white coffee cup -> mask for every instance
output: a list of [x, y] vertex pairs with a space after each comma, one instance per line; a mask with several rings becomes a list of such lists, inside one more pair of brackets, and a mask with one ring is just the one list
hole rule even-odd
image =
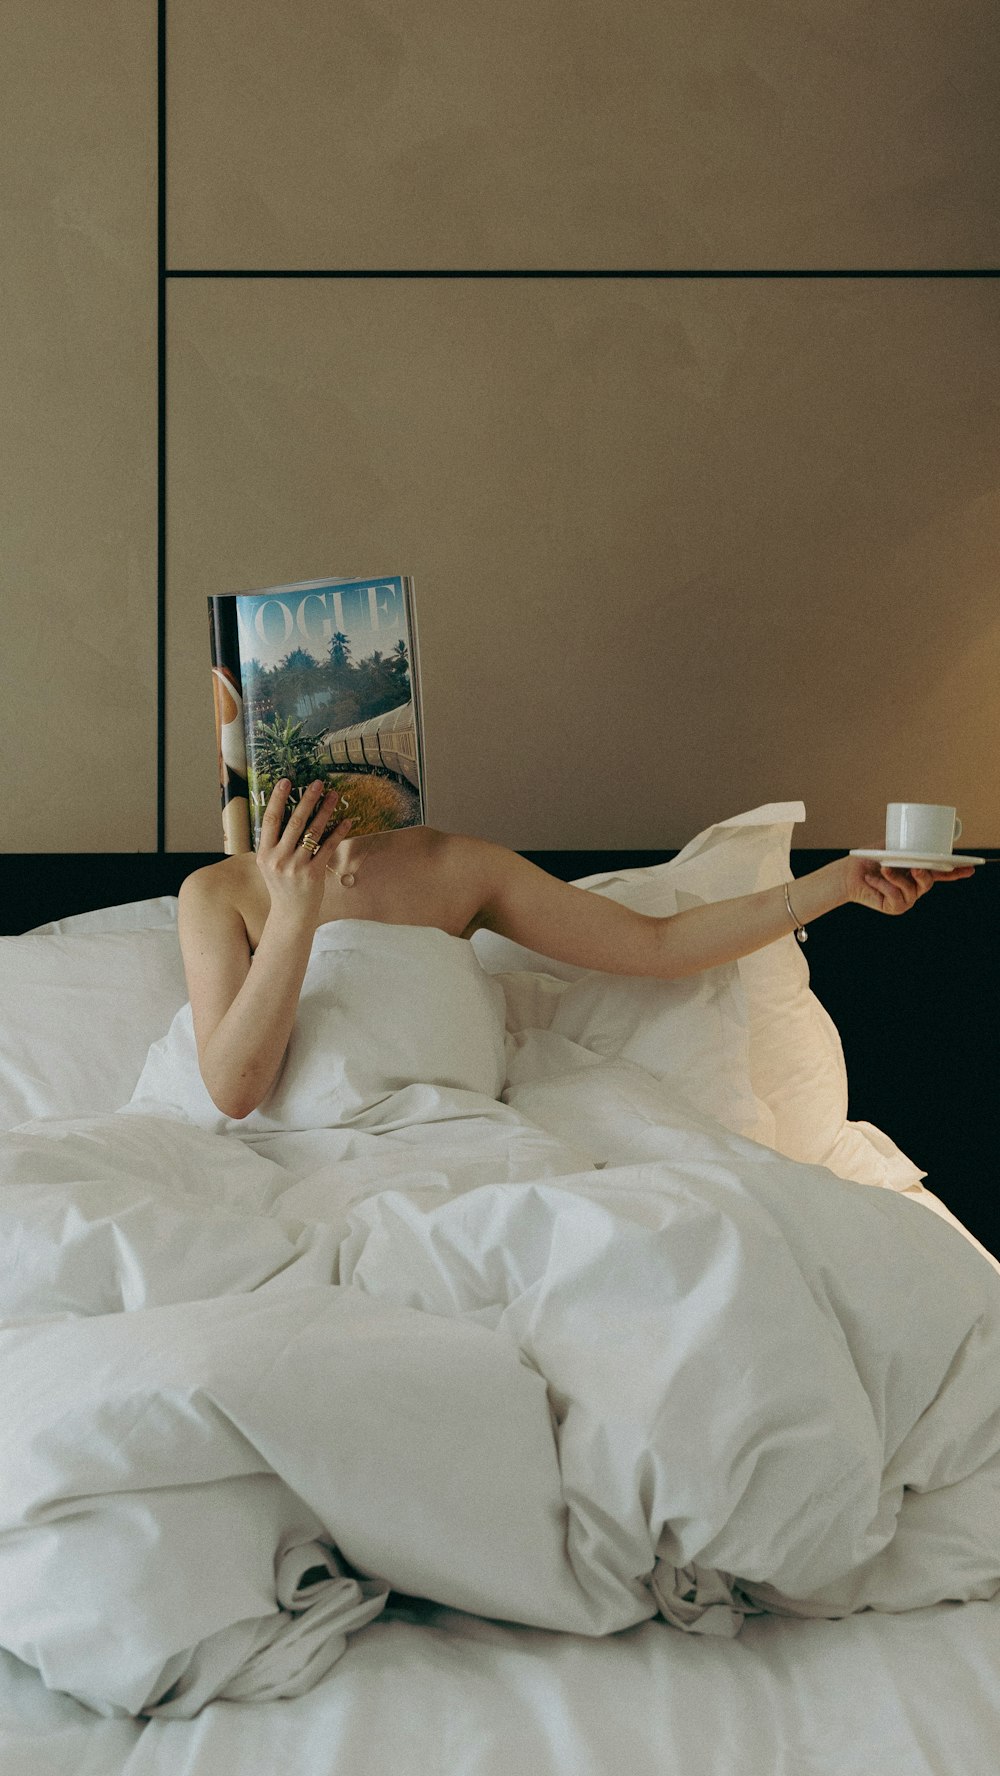
[[933, 857], [943, 857], [952, 853], [954, 844], [961, 835], [962, 825], [954, 807], [906, 802], [896, 802], [887, 804], [885, 838], [886, 851]]

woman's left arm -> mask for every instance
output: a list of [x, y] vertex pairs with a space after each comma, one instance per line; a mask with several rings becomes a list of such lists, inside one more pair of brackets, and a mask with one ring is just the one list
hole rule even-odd
[[938, 880], [956, 880], [975, 872], [970, 865], [949, 872], [889, 869], [859, 858], [845, 856], [788, 883], [795, 924], [789, 918], [783, 885], [685, 910], [663, 918], [642, 914], [602, 895], [561, 882], [516, 853], [481, 840], [463, 840], [469, 850], [462, 862], [476, 874], [477, 924], [555, 960], [611, 973], [669, 979], [682, 978], [757, 951], [839, 906], [853, 902], [890, 914], [904, 913]]

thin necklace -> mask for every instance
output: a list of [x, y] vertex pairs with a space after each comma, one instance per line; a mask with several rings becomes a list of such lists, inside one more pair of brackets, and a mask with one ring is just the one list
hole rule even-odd
[[[360, 866], [368, 856], [374, 844], [374, 838], [371, 842], [354, 869], [338, 875], [338, 879], [344, 887], [349, 888], [355, 884]], [[327, 873], [335, 873], [330, 866], [326, 866]]]

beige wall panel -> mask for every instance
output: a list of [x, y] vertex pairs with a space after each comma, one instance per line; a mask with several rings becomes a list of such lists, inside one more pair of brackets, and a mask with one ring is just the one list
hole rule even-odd
[[5, 7], [0, 61], [2, 342], [0, 346], [0, 537], [4, 630], [0, 744], [6, 790], [3, 849], [10, 852], [121, 851], [156, 848], [156, 8], [125, 3], [48, 0], [45, 5]]
[[808, 812], [795, 843], [834, 848], [880, 843], [887, 799], [955, 801], [971, 843], [1000, 845], [995, 763], [1000, 745], [1000, 623], [996, 587], [1000, 518], [1000, 290], [981, 280], [524, 281], [520, 280], [183, 281], [170, 289], [168, 849], [221, 850], [205, 612], [207, 595], [332, 574], [412, 572], [417, 584], [431, 824], [492, 837], [514, 847], [677, 847], [708, 822], [775, 798], [803, 798]]
[[994, 0], [902, 0], [895, 6], [860, 0], [672, 0], [509, 0], [502, 6], [458, 0], [212, 0], [171, 0], [169, 11], [170, 260], [174, 267], [739, 267], [746, 268], [968, 266], [995, 265], [1000, 247], [999, 17]]

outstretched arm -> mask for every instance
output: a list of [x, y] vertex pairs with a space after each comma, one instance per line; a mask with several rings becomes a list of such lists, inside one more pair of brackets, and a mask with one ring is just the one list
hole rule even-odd
[[973, 873], [971, 865], [949, 872], [886, 870], [860, 858], [842, 857], [788, 884], [795, 922], [790, 921], [783, 886], [687, 909], [665, 918], [640, 914], [604, 896], [560, 882], [516, 853], [477, 839], [460, 843], [473, 848], [462, 861], [476, 873], [478, 906], [476, 923], [556, 960], [611, 973], [672, 979], [688, 976], [759, 950], [838, 906], [854, 901], [885, 913], [903, 913], [938, 880], [954, 880]]

